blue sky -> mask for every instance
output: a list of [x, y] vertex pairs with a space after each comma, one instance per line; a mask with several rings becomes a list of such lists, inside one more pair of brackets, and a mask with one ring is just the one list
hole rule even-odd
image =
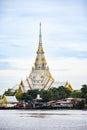
[[68, 80], [72, 85], [74, 89], [80, 89], [82, 84], [87, 83], [87, 1], [85, 0], [31, 0], [0, 0], [0, 93], [2, 93], [9, 88], [10, 88], [16, 85], [14, 84], [19, 84], [20, 80], [25, 80], [26, 76], [28, 76], [34, 63], [37, 48], [39, 39], [39, 24], [41, 21], [42, 25], [42, 37], [43, 45], [47, 62], [49, 66], [51, 72], [55, 79], [55, 81], [64, 81]]

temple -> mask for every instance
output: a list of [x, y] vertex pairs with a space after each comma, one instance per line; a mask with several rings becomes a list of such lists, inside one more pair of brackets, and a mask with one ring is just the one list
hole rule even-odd
[[44, 50], [42, 44], [42, 40], [41, 27], [41, 23], [40, 23], [39, 38], [39, 42], [36, 54], [36, 57], [34, 65], [32, 68], [32, 69], [29, 75], [26, 79], [27, 80], [23, 82], [23, 81], [20, 82], [18, 90], [20, 92], [24, 92], [28, 90], [26, 89], [33, 89], [31, 90], [37, 89], [41, 90], [42, 89], [49, 89], [53, 83], [54, 81], [54, 80], [49, 70], [49, 67], [47, 65], [46, 59], [44, 55]]
[[41, 27], [41, 23], [40, 22], [39, 38], [38, 48], [37, 48], [35, 61], [34, 64], [30, 73], [25, 80], [21, 80], [19, 84], [10, 89], [7, 90], [7, 92], [15, 92], [17, 89], [17, 93], [25, 93], [29, 90], [33, 90], [37, 89], [39, 90], [44, 89], [46, 90], [50, 88], [51, 87], [57, 87], [55, 88], [63, 86], [67, 88], [68, 90], [72, 91], [73, 89], [71, 84], [67, 81], [64, 82], [54, 81], [54, 79], [51, 74], [49, 70], [49, 67], [47, 65], [46, 58], [45, 58], [43, 46], [42, 41]]

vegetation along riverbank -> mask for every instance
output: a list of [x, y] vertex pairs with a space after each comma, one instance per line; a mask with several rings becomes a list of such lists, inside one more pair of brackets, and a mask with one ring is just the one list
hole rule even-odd
[[12, 109], [86, 109], [87, 107], [87, 85], [82, 85], [82, 88], [79, 90], [70, 90], [66, 88], [63, 86], [61, 86], [57, 88], [54, 87], [47, 90], [42, 89], [41, 91], [37, 90], [29, 90], [25, 93], [21, 93], [20, 91], [20, 93], [16, 91], [15, 92], [11, 92], [10, 90], [3, 92], [5, 93], [1, 96], [0, 103], [0, 109], [9, 109], [7, 108]]

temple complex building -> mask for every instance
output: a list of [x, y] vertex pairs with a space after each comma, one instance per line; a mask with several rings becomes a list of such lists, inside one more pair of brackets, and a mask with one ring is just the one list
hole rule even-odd
[[47, 64], [46, 59], [44, 53], [44, 51], [42, 41], [41, 27], [41, 23], [40, 22], [39, 38], [38, 48], [37, 48], [35, 61], [30, 73], [25, 80], [21, 80], [19, 84], [15, 87], [17, 87], [16, 89], [12, 88], [13, 89], [8, 89], [8, 91], [13, 92], [17, 90], [18, 93], [25, 93], [29, 90], [33, 90], [37, 89], [39, 90], [44, 89], [46, 90], [50, 88], [51, 87], [58, 87], [63, 86], [69, 89], [69, 90], [73, 90], [72, 86], [71, 85], [68, 81], [63, 82], [55, 81], [50, 72], [49, 67]]
[[41, 90], [42, 89], [49, 89], [53, 83], [54, 81], [54, 79], [51, 74], [49, 70], [49, 66], [47, 66], [46, 57], [45, 59], [44, 51], [42, 43], [42, 39], [41, 28], [41, 24], [40, 22], [40, 27], [39, 38], [39, 42], [36, 54], [36, 57], [34, 65], [32, 68], [32, 69], [29, 75], [26, 79], [26, 81], [21, 81], [19, 85], [18, 92], [26, 92], [28, 88], [29, 89], [33, 89], [31, 90], [37, 89]]

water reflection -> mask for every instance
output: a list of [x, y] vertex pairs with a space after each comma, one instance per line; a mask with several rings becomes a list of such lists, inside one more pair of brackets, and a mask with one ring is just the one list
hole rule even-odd
[[60, 115], [62, 116], [67, 115], [71, 115], [73, 114], [63, 113], [51, 113], [53, 112], [49, 113], [44, 113], [46, 112], [42, 113], [40, 112], [34, 113], [30, 112], [32, 113], [19, 113], [17, 114], [21, 117], [33, 117], [42, 118], [46, 118], [50, 116], [54, 116], [57, 115], [55, 116]]
[[47, 116], [45, 114], [39, 113], [19, 113], [19, 117], [32, 117], [41, 118], [45, 118]]

